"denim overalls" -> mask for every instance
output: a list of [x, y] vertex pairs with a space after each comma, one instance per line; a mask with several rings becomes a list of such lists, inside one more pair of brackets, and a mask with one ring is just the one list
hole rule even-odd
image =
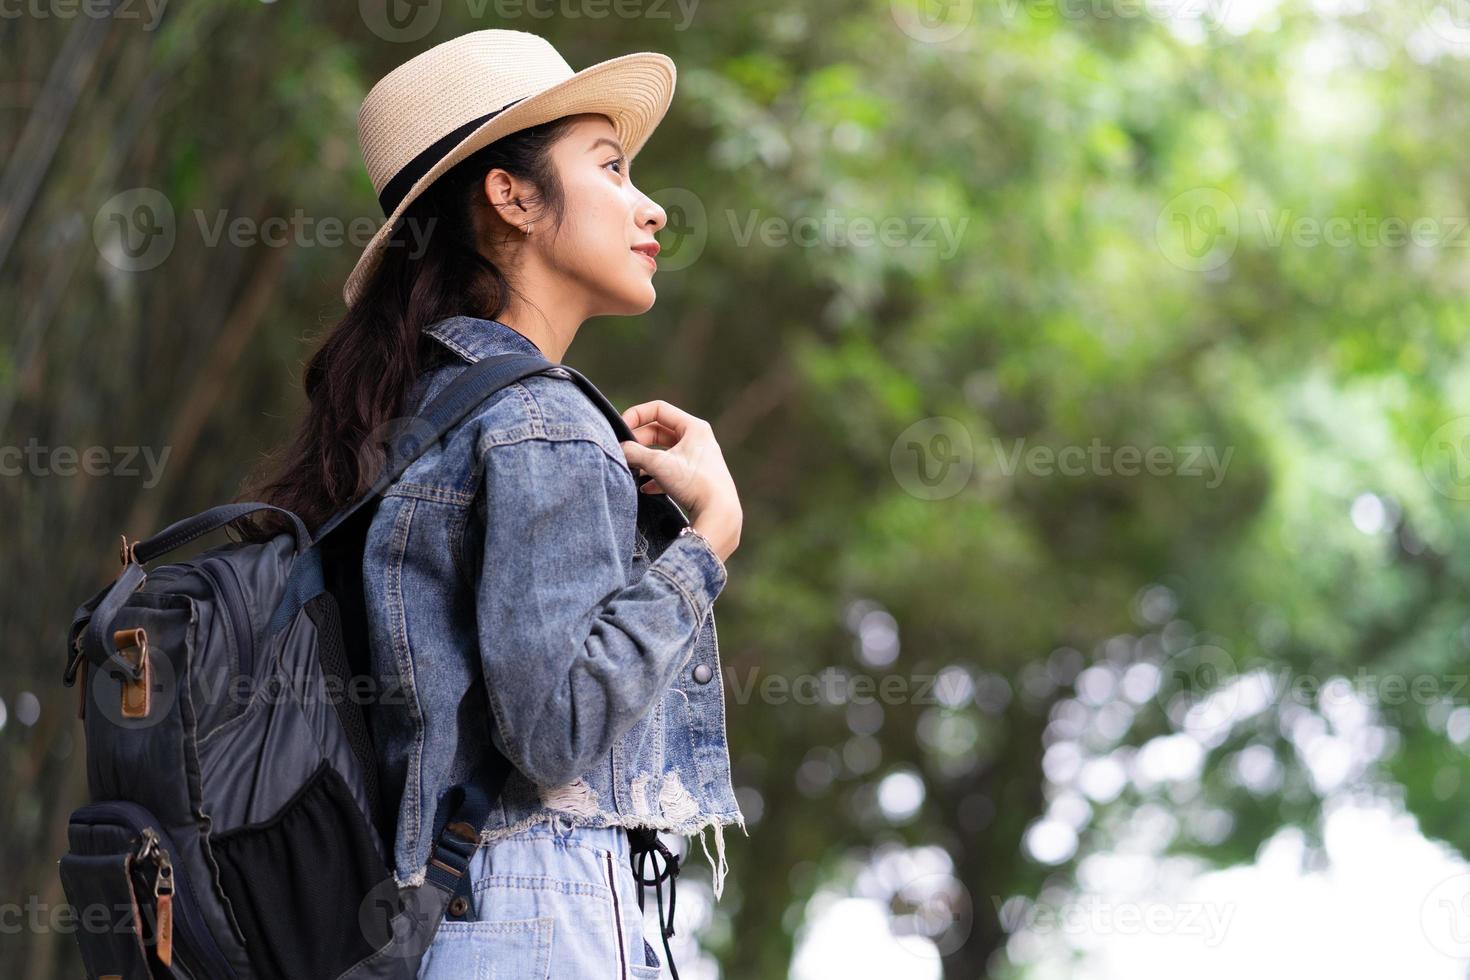
[[[508, 851], [482, 847], [471, 870], [498, 888], [518, 877], [555, 882], [554, 891], [595, 891], [607, 913], [627, 916], [627, 897], [617, 887], [634, 888], [623, 827], [700, 836], [718, 900], [726, 871], [723, 827], [744, 822], [731, 785], [722, 678], [712, 605], [727, 580], [725, 566], [698, 535], [679, 535], [685, 517], [665, 495], [639, 493], [611, 424], [562, 369], [555, 368], [502, 389], [408, 468], [384, 495], [368, 531], [363, 568], [374, 671], [404, 694], [371, 713], [385, 797], [398, 800], [394, 872], [401, 885], [423, 882], [437, 795], [477, 769], [491, 741], [515, 767], [480, 836], [484, 844], [507, 841]], [[498, 352], [540, 353], [527, 338], [497, 321], [461, 316], [438, 322], [426, 331], [458, 357], [424, 375], [409, 404], [422, 408], [467, 364]], [[578, 976], [575, 944], [566, 933], [586, 925], [586, 915], [533, 928], [526, 923], [557, 916], [555, 910], [523, 918], [509, 899], [488, 914], [513, 914], [533, 957], [543, 942], [555, 976]], [[629, 935], [611, 928], [600, 956], [624, 956], [630, 976], [648, 976]], [[465, 931], [495, 932], [479, 907], [474, 922], [442, 924], [448, 944]], [[626, 878], [595, 877], [585, 852], [600, 849]], [[508, 946], [502, 935], [485, 945], [484, 957]], [[703, 841], [706, 828], [714, 831], [716, 857]]]

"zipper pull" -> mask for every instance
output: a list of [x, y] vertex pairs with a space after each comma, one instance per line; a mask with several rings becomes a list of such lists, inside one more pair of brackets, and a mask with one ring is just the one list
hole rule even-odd
[[154, 893], [156, 916], [154, 934], [156, 955], [163, 966], [171, 966], [172, 954], [172, 902], [174, 891], [173, 873], [170, 859], [166, 851], [159, 846], [157, 833], [150, 828], [145, 828], [143, 832], [143, 843], [139, 853], [140, 859], [151, 859], [159, 866], [154, 885]]
[[156, 954], [163, 965], [170, 966], [172, 958], [172, 902], [174, 891], [173, 875], [171, 863], [166, 853], [160, 849], [159, 854], [160, 859], [159, 870], [154, 889], [157, 916], [156, 935]]

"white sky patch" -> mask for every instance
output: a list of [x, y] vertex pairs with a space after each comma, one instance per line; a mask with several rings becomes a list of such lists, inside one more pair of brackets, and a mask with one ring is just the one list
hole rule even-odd
[[851, 898], [828, 899], [820, 902], [815, 897], [808, 913], [811, 917], [793, 961], [790, 980], [830, 980], [836, 976], [847, 980], [939, 980], [942, 974], [938, 951], [932, 943], [918, 938], [894, 936], [888, 927], [886, 910], [875, 900]]
[[[1304, 870], [1302, 834], [1290, 828], [1277, 832], [1250, 866], [1207, 872], [1188, 860], [1137, 853], [1102, 853], [1085, 858], [1078, 872], [1079, 893], [1042, 900], [1012, 899], [1002, 904], [1003, 919], [1016, 930], [1007, 949], [1027, 980], [1235, 980], [1299, 980], [1303, 977], [1364, 980], [1411, 976], [1415, 980], [1463, 980], [1465, 959], [1470, 956], [1470, 865], [1441, 845], [1423, 838], [1414, 820], [1388, 801], [1361, 799], [1330, 804], [1323, 824], [1327, 864], [1320, 870]], [[938, 949], [925, 938], [894, 934], [881, 899], [824, 892], [812, 900], [793, 964], [790, 980], [940, 980]]]
[[1411, 977], [1415, 980], [1464, 980], [1465, 957], [1470, 956], [1470, 865], [1441, 845], [1424, 839], [1412, 817], [1380, 799], [1330, 804], [1324, 826], [1327, 867], [1304, 871], [1301, 833], [1289, 828], [1276, 833], [1251, 866], [1180, 876], [1176, 862], [1131, 856], [1098, 855], [1102, 873], [1079, 874], [1079, 880], [1093, 887], [1062, 907], [1073, 915], [1033, 919], [1040, 927], [1013, 936], [1011, 952], [1031, 961], [1026, 980], [1116, 980], [1173, 980], [1186, 975], [1192, 980], [1298, 980], [1302, 977], [1330, 977], [1336, 980], [1381, 980], [1385, 977]]

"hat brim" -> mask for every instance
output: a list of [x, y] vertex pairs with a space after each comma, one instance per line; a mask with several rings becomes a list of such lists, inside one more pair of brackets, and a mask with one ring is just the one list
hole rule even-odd
[[569, 115], [595, 112], [609, 116], [629, 162], [639, 152], [667, 111], [675, 86], [676, 73], [673, 61], [662, 53], [642, 52], [617, 57], [591, 66], [501, 112], [458, 143], [417, 180], [365, 248], [343, 287], [343, 298], [350, 307], [382, 259], [382, 253], [405, 211], [437, 178], [475, 152], [506, 135]]

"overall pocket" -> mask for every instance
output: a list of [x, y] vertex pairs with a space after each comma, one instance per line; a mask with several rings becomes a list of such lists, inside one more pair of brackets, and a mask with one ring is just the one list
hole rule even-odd
[[637, 980], [658, 980], [666, 975], [659, 963], [658, 958], [652, 946], [645, 937], [643, 941], [643, 955], [646, 964], [631, 963], [629, 967], [631, 976]]

